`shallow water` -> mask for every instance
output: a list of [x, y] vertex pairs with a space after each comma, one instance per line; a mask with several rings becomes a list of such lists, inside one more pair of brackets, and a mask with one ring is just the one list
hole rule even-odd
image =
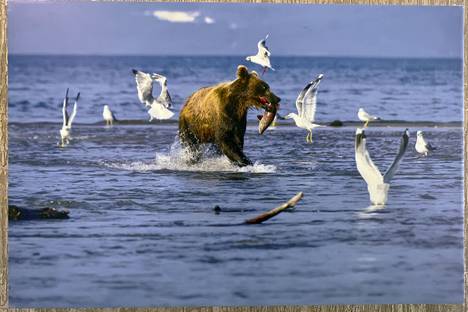
[[[303, 130], [286, 125], [259, 136], [255, 127], [249, 127], [246, 135], [245, 152], [256, 165], [239, 170], [223, 158], [209, 159], [197, 166], [187, 166], [175, 140], [178, 126], [160, 124], [105, 127], [98, 125], [75, 125], [71, 144], [65, 148], [57, 148], [59, 124], [25, 124], [11, 123], [9, 127], [9, 196], [11, 204], [34, 208], [46, 206], [70, 209], [71, 219], [61, 220], [10, 222], [9, 230], [9, 271], [10, 305], [17, 307], [246, 305], [361, 303], [461, 303], [463, 299], [462, 128], [425, 128], [427, 139], [439, 149], [427, 158], [419, 157], [414, 150], [415, 134], [413, 128], [409, 149], [390, 189], [388, 206], [381, 210], [370, 211], [366, 185], [356, 170], [354, 160], [354, 128], [323, 128], [314, 132], [314, 144], [307, 145]], [[402, 129], [371, 127], [367, 133], [370, 154], [383, 172], [396, 154]], [[284, 213], [260, 225], [244, 225], [243, 221], [283, 202], [301, 190], [306, 195], [293, 211]], [[220, 215], [213, 212], [215, 204], [222, 208]]]

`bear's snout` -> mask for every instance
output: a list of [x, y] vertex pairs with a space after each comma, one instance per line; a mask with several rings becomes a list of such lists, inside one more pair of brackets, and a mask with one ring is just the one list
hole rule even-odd
[[273, 104], [278, 104], [281, 100], [281, 98], [280, 98], [273, 93], [270, 93], [268, 97], [269, 98], [269, 102]]

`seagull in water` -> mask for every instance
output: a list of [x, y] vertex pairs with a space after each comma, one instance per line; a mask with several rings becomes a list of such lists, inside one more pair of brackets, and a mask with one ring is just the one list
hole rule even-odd
[[309, 132], [306, 137], [306, 142], [312, 143], [312, 129], [323, 126], [314, 123], [315, 119], [316, 106], [317, 102], [317, 97], [318, 89], [320, 82], [324, 75], [320, 73], [316, 79], [308, 83], [300, 93], [296, 100], [296, 107], [299, 114], [290, 113], [283, 118], [288, 119], [294, 119], [295, 123], [297, 127], [305, 129]]
[[[167, 87], [167, 79], [163, 76], [155, 73], [151, 74], [146, 73], [133, 69], [133, 71], [137, 85], [138, 95], [139, 99], [146, 107], [150, 107], [148, 113], [150, 116], [150, 122], [154, 119], [162, 120], [165, 119], [169, 119], [175, 114], [168, 109], [172, 106], [172, 101], [169, 93]], [[159, 82], [161, 86], [161, 92], [157, 99], [153, 97], [153, 81]]]
[[367, 127], [369, 122], [372, 121], [380, 120], [382, 119], [376, 116], [373, 116], [367, 113], [363, 108], [359, 108], [358, 115], [359, 120], [365, 122], [364, 127], [365, 128]]
[[270, 59], [271, 58], [269, 58], [271, 54], [267, 46], [266, 45], [266, 41], [270, 35], [266, 35], [265, 39], [260, 40], [257, 45], [258, 47], [258, 51], [256, 55], [246, 57], [246, 60], [259, 65], [263, 67], [263, 70], [262, 75], [269, 69], [274, 70], [271, 66]]
[[66, 95], [63, 101], [62, 113], [63, 115], [63, 123], [62, 127], [60, 131], [61, 140], [60, 145], [62, 147], [69, 143], [71, 128], [72, 124], [77, 112], [77, 105], [79, 98], [80, 94], [78, 91], [78, 93], [75, 100], [73, 110], [71, 115], [70, 118], [67, 111], [68, 99], [68, 94], [69, 90], [67, 87]]
[[396, 173], [408, 146], [409, 136], [409, 132], [407, 128], [403, 134], [401, 140], [399, 150], [394, 160], [384, 175], [382, 175], [379, 170], [373, 162], [367, 150], [366, 143], [366, 136], [363, 129], [359, 128], [356, 130], [355, 145], [355, 159], [357, 168], [360, 174], [367, 184], [370, 198], [372, 205], [385, 205], [387, 201], [387, 196], [390, 185], [390, 181]]
[[112, 126], [114, 121], [117, 121], [114, 114], [113, 113], [110, 109], [108, 105], [104, 105], [103, 112], [103, 119], [105, 120], [106, 124], [106, 126]]
[[432, 144], [426, 142], [422, 131], [417, 131], [417, 138], [415, 146], [416, 151], [421, 154], [425, 156], [427, 156], [429, 153], [430, 152], [434, 151], [436, 148], [431, 145]]

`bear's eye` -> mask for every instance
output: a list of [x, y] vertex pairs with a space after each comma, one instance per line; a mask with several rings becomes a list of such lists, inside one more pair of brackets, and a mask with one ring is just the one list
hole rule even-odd
[[264, 84], [266, 85], [263, 85], [261, 84], [257, 86], [257, 92], [259, 92], [263, 93], [267, 91], [268, 89], [268, 85]]

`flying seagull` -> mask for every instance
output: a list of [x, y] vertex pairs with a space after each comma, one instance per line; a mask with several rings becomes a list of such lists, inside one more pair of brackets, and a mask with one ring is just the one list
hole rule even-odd
[[159, 74], [153, 73], [152, 78], [157, 81], [160, 85], [161, 86], [161, 90], [160, 94], [157, 99], [158, 102], [162, 104], [167, 108], [171, 108], [172, 106], [172, 100], [167, 87], [167, 78], [164, 76]]
[[62, 113], [63, 115], [63, 123], [62, 127], [60, 131], [61, 140], [60, 145], [62, 147], [69, 143], [71, 128], [72, 124], [77, 112], [77, 104], [79, 99], [80, 93], [78, 92], [77, 96], [76, 96], [74, 104], [72, 113], [70, 117], [69, 116], [67, 111], [68, 101], [69, 100], [68, 95], [69, 90], [67, 87], [66, 94], [66, 95], [63, 101]]
[[266, 45], [266, 40], [267, 40], [269, 36], [268, 34], [265, 38], [261, 40], [257, 43], [258, 51], [256, 55], [246, 57], [246, 60], [259, 65], [263, 67], [263, 69], [262, 76], [266, 71], [268, 69], [275, 70], [271, 67], [270, 58], [271, 53]]
[[112, 126], [114, 121], [118, 121], [117, 120], [114, 114], [110, 109], [108, 105], [104, 105], [103, 112], [103, 118], [105, 121], [107, 126]]
[[[164, 76], [157, 74], [150, 74], [140, 71], [133, 69], [133, 73], [137, 84], [138, 96], [139, 100], [147, 107], [151, 107], [149, 108], [148, 113], [150, 116], [150, 122], [154, 119], [162, 120], [165, 119], [169, 119], [175, 114], [167, 108], [172, 107], [172, 102], [171, 98], [167, 89], [167, 80]], [[162, 88], [161, 93], [159, 97], [155, 99], [153, 96], [153, 81], [157, 81], [161, 84]]]
[[387, 197], [390, 186], [390, 182], [397, 170], [407, 149], [409, 138], [409, 133], [408, 129], [405, 130], [401, 138], [399, 150], [393, 162], [383, 176], [370, 157], [366, 145], [366, 136], [363, 129], [359, 128], [356, 130], [355, 143], [355, 159], [357, 168], [360, 174], [367, 184], [371, 203], [374, 205], [385, 205], [387, 201]]
[[421, 154], [425, 156], [427, 156], [429, 153], [430, 152], [434, 151], [437, 148], [433, 147], [430, 143], [427, 143], [423, 135], [423, 132], [421, 131], [417, 131], [417, 138], [415, 146], [416, 151]]
[[297, 97], [296, 102], [297, 114], [293, 113], [290, 113], [283, 118], [288, 119], [294, 119], [295, 123], [297, 127], [305, 129], [309, 132], [306, 137], [306, 142], [312, 143], [312, 129], [323, 126], [314, 123], [316, 110], [318, 88], [321, 81], [324, 75], [320, 73], [316, 79], [308, 83], [303, 89]]

